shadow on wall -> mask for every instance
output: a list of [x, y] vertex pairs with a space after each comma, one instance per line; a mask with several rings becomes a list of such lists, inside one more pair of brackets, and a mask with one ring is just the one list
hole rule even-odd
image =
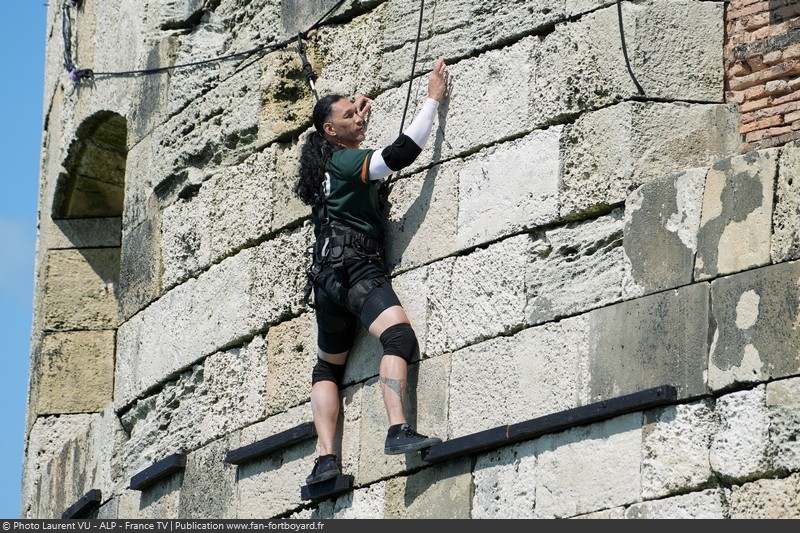
[[37, 372], [39, 380], [38, 390], [34, 391], [36, 415], [100, 412], [112, 402], [116, 329], [118, 325], [118, 288], [120, 265], [121, 224], [127, 151], [127, 120], [116, 113], [104, 111], [92, 115], [81, 124], [71, 145], [56, 186], [50, 217], [63, 235], [67, 244], [47, 250], [39, 367]]

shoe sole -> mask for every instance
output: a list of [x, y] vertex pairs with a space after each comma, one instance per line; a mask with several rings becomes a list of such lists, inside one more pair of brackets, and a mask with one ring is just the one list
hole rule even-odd
[[418, 451], [443, 442], [439, 439], [427, 439], [429, 440], [404, 445], [400, 445], [392, 447], [384, 447], [384, 453], [388, 455], [397, 455], [409, 452]]
[[306, 479], [306, 484], [310, 485], [322, 482], [336, 477], [340, 475], [340, 471], [329, 471], [320, 474], [312, 478], [311, 477]]

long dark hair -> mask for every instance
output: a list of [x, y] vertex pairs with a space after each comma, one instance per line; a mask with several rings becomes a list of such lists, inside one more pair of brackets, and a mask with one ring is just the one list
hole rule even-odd
[[320, 189], [325, 173], [325, 168], [332, 155], [338, 148], [325, 139], [323, 132], [323, 125], [330, 120], [332, 113], [332, 106], [338, 101], [346, 97], [335, 93], [324, 96], [316, 103], [312, 116], [315, 130], [309, 134], [301, 150], [299, 170], [299, 177], [292, 191], [307, 205], [313, 204]]

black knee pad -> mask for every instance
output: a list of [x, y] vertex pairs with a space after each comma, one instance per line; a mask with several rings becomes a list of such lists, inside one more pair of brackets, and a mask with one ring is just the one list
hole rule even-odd
[[344, 375], [345, 369], [345, 365], [340, 365], [331, 363], [320, 358], [318, 360], [312, 371], [312, 385], [319, 381], [331, 381], [338, 385], [341, 385]]
[[410, 324], [400, 323], [387, 328], [380, 336], [380, 341], [383, 347], [384, 355], [393, 355], [401, 357], [409, 363], [412, 359], [418, 350], [418, 342], [414, 330]]

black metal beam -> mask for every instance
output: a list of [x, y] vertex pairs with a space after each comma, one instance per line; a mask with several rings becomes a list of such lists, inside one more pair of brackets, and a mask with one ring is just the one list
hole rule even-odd
[[171, 475], [176, 472], [184, 469], [186, 464], [186, 455], [181, 453], [175, 453], [157, 462], [151, 466], [135, 475], [131, 479], [129, 488], [133, 490], [142, 490]]
[[316, 436], [316, 431], [313, 422], [307, 422], [282, 432], [253, 443], [227, 452], [224, 461], [233, 464], [241, 464], [250, 461], [309, 438]]
[[490, 450], [560, 431], [612, 418], [621, 415], [674, 402], [677, 398], [676, 388], [670, 385], [664, 385], [654, 388], [594, 403], [514, 424], [502, 426], [442, 442], [422, 451], [422, 459], [429, 463], [442, 461], [453, 458]]
[[63, 512], [61, 518], [64, 519], [82, 519], [87, 518], [99, 507], [102, 500], [101, 491], [98, 489], [91, 489], [75, 503]]
[[305, 501], [311, 500], [316, 502], [324, 500], [345, 492], [352, 490], [354, 478], [352, 475], [340, 475], [336, 477], [322, 482], [310, 485], [301, 486], [301, 499]]

